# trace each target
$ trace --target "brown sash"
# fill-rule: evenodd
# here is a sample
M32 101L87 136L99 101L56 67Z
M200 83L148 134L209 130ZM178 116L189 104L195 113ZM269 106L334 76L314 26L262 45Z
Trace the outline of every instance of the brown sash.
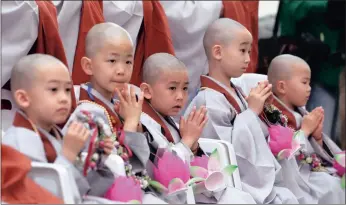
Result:
M103 1L99 0L95 1L85 0L82 4L80 20L79 30L77 43L75 53L72 74L72 78L75 85L79 85L85 83L89 81L89 76L82 70L81 65L81 60L84 55L85 57L85 41L88 31L96 24L105 22L103 14Z
M146 100L143 102L143 106L142 108L144 113L148 114L150 117L158 123L159 123L161 127L164 131L164 133L163 133L168 141L172 143L174 143L174 140L172 135L170 131L164 122L154 110Z
M56 153L55 149L52 144L49 140L45 135L38 131L40 133L38 133L42 141L44 148L47 160L50 163L54 163L57 157L57 153ZM17 112L14 119L13 126L25 128L30 130L35 131L30 122L21 114Z
M138 40L135 54L133 71L130 83L139 86L142 81L142 67L146 59L151 55L159 52L163 52L175 55L174 50L173 43L171 38L170 31L166 15L159 1L143 1L143 14L144 16L142 25L138 35Z
M21 153L14 149L1 143L1 189L2 201L11 204L63 204L63 201L52 194L34 182L28 175L28 174L31 169L31 160Z
M237 113L241 113L241 109L236 100L234 97L221 86L219 85L215 82L209 78L205 76L201 76L200 78L201 82L201 87L206 87L214 90L223 94L227 100L235 109Z

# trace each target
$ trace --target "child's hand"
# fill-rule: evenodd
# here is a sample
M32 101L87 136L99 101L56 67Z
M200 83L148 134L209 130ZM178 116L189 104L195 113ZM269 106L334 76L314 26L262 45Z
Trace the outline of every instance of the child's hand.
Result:
M322 114L320 113L319 109L314 109L313 111L303 117L301 129L305 134L306 136L310 136L315 130L319 124L322 118Z
M116 92L119 98L120 102L118 108L116 107L114 108L119 110L119 114L123 117L125 121L124 124L124 130L128 131L135 132L137 131L137 127L140 120L140 118L142 111L142 106L144 97L143 96L143 92L138 98L138 103L137 101L133 86L130 89L130 94L128 91L128 86L129 85L125 84L124 89L120 92L116 87Z
M114 143L112 139L110 137L106 137L103 141L103 148L106 156L107 154L107 156L110 155L112 152L114 147Z
M272 85L270 84L266 81L259 83L257 87L252 89L251 90L249 95L246 99L248 103L248 107L257 114L259 115L263 110L265 101L271 96L272 96Z
M197 110L197 112L195 106L193 109L186 120L182 117L181 116L180 123L180 135L181 133L183 143L191 148L198 140L200 136L203 129L207 122L207 118L206 114L207 110L204 106L202 106Z
M322 133L323 129L324 117L324 112L323 108L318 109L319 113L320 112L322 116L317 127L313 132L312 135L317 142L321 145L323 144Z
M64 137L63 144L63 148L62 152L65 157L71 162L74 162L78 154L81 150L85 144L85 143L90 135L90 131L86 128L85 129L84 125L81 123L73 121L70 125L65 136Z

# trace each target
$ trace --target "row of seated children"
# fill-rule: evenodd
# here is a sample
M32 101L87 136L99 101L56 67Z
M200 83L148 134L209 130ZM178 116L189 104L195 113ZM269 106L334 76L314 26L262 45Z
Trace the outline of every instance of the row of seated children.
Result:
M114 181L114 174L106 167L88 172L85 178L74 163L81 150L86 150L90 144L90 136L95 130L85 128L77 119L79 113L85 110L102 119L112 128L123 131L116 142L109 136L104 139L103 146L105 155L111 154L116 146L122 145L124 149L121 155L124 160L128 159L130 166L128 175L141 176L145 175L152 154L161 147L170 146L179 157L188 162L196 155L200 156L204 154L197 141L201 137L222 139L232 143L236 152L242 182L243 190L228 187L216 193L202 193L196 195L196 203L339 203L344 201L344 191L339 187L340 179L325 172L311 172L309 165L299 167L298 162L294 159L277 161L267 145L268 133L268 126L258 117L262 112L266 101L286 102L279 97L287 98L286 92L302 92L302 87L293 91L288 85L294 75L292 63L296 65L297 58L281 56L274 60L270 69L273 74L269 74L269 82L262 82L252 90L247 98L243 96L239 88L230 83L230 78L242 75L250 60L249 55L253 36L244 27L231 19L219 19L209 26L203 41L209 63L209 76L201 76L202 88L188 108L178 127L170 116L178 114L185 105L187 98L188 75L184 64L172 55L160 53L150 56L144 64L143 81L140 87L141 92L136 96L132 86L129 90L127 84L132 74L133 44L127 32L119 26L109 23L95 25L88 33L86 41L86 55L82 60L82 68L90 77L90 82L82 85L76 91L78 105L61 132L55 125L65 122L69 115L71 104L71 83L67 68L53 57L37 54L25 57L12 69L11 86L16 102L21 109L17 114L12 127L6 133L2 142L17 149L35 161L65 164L74 177L78 188L77 198L86 194L95 196L104 197ZM333 154L340 150L326 137L321 140L321 124L323 120L323 111L319 108L303 117L301 128L306 136L315 133L306 142L308 153L315 152L325 160L330 162ZM171 202L158 194L143 182L143 203L157 203ZM287 72L284 76L277 70L284 65ZM275 97L271 99L272 93L272 84ZM298 122L293 128L300 128ZM114 99L114 89L118 95ZM304 104L292 104L299 107Z

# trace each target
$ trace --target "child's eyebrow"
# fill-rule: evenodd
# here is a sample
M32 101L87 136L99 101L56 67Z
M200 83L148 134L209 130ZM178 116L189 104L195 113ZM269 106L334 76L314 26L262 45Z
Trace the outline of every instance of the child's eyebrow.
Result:
M250 44L251 45L253 43L249 42L243 42L239 45L249 45Z

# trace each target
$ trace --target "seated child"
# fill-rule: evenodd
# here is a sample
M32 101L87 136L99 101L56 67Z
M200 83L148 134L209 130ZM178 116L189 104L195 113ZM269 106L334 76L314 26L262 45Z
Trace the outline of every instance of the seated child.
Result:
M144 94L143 112L141 118L143 129L148 136L148 140L151 148L151 152L156 153L157 148L165 148L172 144L172 148L177 154L177 155L188 163L196 155L200 156L204 154L198 144L198 140L207 121L206 110L203 106L198 109L193 108L186 118L181 117L179 126L174 122L172 116L176 116L184 108L188 98L188 86L189 82L187 69L183 63L174 56L166 53L156 53L147 58L143 68L143 83L139 86ZM234 188L227 187L227 189L208 197L202 194L196 196L196 202L203 203L256 203L250 195Z
M83 84L75 91L77 100L77 106L65 126L64 131L71 121L76 119L81 111L85 110L103 119L113 132L124 130L124 135L119 135L113 145L119 149L124 150L121 156L125 162L126 166L126 175L129 176L133 175L140 176L146 172L145 168L149 155L149 148L144 135L137 131L140 115L142 111L143 95L137 101L133 88L129 92L127 84L130 80L133 67L133 54L134 52L133 43L127 31L118 25L111 23L101 23L92 27L88 33L86 39L86 54L81 61L82 68L86 74L90 75L90 82ZM88 175L88 179L96 184L97 189L89 194L97 196L104 196L107 191L113 184L114 178L109 169L105 168L94 174ZM150 194L146 194L143 199L145 203L155 203L155 200L164 203ZM114 98L116 89L120 100L120 105L119 112L116 111L114 103L119 100ZM98 175L102 177L95 177Z
M300 172L300 178L299 182L303 181L309 188L308 194L313 195L318 201L318 203L324 203L328 204L335 203L345 203L345 193L341 186L340 178L330 175L327 168L332 166L335 153L341 152L340 148L327 136L322 133L324 116L323 115L323 110L320 106L309 113L302 108L307 104L311 89L310 84L311 72L309 66L302 58L286 54L275 57L270 64L268 72L268 80L273 86L273 91L274 95L273 104L283 115L287 120L287 126L291 128L295 131L301 130L306 138L304 146L297 158L298 166L291 172L298 171L297 176ZM303 189L299 192L304 192Z
M63 136L56 125L65 122L69 114L71 105L71 99L70 95L72 84L68 70L64 64L54 57L42 54L34 54L23 57L14 67L11 74L11 90L14 98L20 110L17 111L12 125L6 132L2 139L2 143L16 149L34 161L49 163L62 164L66 166L69 172L75 179L79 189L79 194L75 182L71 182L75 192L74 194L77 204L81 196L86 194L90 188L88 183L74 165L77 156L87 140L89 133L80 123L74 123L68 130L67 134Z
M241 76L246 70L249 64L252 40L252 35L244 26L233 20L226 18L220 18L214 22L208 27L204 37L203 42L209 65L209 74L201 76L201 89L188 107L185 115L190 112L193 107L205 106L207 109L208 122L202 133L201 137L224 140L233 144L237 159L243 191L250 193L256 202L261 204L268 203L299 203L291 191L279 184L282 180L280 171L281 167L271 152L267 144L259 116L263 109L265 101L272 95L270 86L264 87L258 86L252 90L247 98L242 94L239 88L234 86L230 80Z

